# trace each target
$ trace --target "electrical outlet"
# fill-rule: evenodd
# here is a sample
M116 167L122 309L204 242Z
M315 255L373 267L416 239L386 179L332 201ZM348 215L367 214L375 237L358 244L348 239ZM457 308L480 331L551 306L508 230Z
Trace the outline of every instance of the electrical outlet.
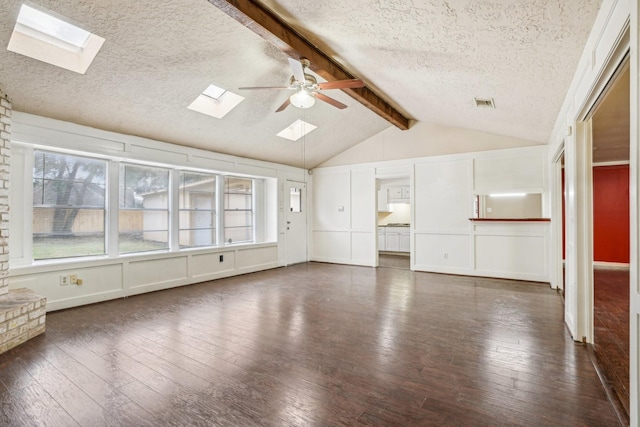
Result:
M60 286L65 286L69 285L69 276L67 275L61 275L60 278Z
M69 283L72 285L77 285L78 283L78 279L76 274L73 274L69 275Z
M443 258L446 259L448 259L448 253L446 252L443 253Z
M224 257L221 253L221 255L219 255L219 262L223 262L224 261Z

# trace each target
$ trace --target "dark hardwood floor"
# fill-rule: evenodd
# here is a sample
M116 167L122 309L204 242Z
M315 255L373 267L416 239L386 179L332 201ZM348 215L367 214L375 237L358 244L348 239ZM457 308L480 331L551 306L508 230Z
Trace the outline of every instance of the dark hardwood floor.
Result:
M46 333L0 356L0 425L100 426L105 425L141 426L364 425L411 426L616 426L617 420L583 346L572 341L563 323L561 296L544 284L420 273L394 268L374 268L309 263L138 296L49 314Z
M408 270L410 269L410 255L405 253L397 254L379 253L379 261L378 263L379 267L390 268L396 268Z
M629 413L629 362L630 358L629 339L629 290L630 286L629 270L601 269L594 269L594 352L604 373L618 397L628 416Z

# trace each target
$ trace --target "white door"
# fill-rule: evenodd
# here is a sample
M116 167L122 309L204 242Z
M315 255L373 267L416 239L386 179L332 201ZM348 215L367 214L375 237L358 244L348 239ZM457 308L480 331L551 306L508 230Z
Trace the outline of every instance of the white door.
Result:
M287 266L288 265L307 261L307 239L306 184L302 182L292 181L287 180L285 190L285 258Z

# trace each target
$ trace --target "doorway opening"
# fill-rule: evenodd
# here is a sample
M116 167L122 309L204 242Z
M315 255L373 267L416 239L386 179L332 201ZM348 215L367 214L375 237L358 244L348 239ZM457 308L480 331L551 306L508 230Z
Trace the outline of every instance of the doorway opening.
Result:
M593 251L593 347L598 363L625 411L629 416L629 362L630 358L629 333L629 306L630 290L629 275L630 249L629 184L630 134L630 68L627 60L620 67L598 100L592 118L592 168L593 238L591 243Z
M390 178L380 178L376 180L377 198L378 256L378 266L391 268L410 269L411 251L411 198L410 179L407 175Z

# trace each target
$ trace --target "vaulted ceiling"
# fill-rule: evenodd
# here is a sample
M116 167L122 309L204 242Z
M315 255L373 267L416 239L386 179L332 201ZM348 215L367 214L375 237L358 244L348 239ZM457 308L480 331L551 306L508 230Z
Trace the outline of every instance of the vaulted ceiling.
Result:
M349 107L343 111L321 102L304 111L291 106L279 114L274 112L290 93L286 90L239 91L242 86L286 86L291 72L281 46L274 45L206 0L112 0L105 2L82 0L34 0L29 3L44 7L107 40L84 76L0 49L0 82L17 110L113 131L219 152L311 168L393 125L338 89L326 93ZM321 0L310 2L291 0L263 0L262 4L357 78L409 119L529 140L536 144L546 143L602 0L457 0L447 1L425 0ZM221 120L186 109L211 82L247 98ZM22 1L4 0L0 15L0 45L7 46ZM299 118L319 127L298 142L286 141L275 134ZM473 97L494 98L496 110L476 109Z

